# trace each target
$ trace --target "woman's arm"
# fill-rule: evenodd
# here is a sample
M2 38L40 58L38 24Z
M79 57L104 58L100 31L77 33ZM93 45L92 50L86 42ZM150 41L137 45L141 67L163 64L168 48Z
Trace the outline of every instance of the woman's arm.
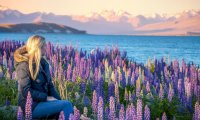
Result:
M52 82L52 80L50 80L48 87L49 91L49 95L54 97L59 100L61 100L61 98L57 91L56 91L54 86Z
M44 67L43 68L47 77L49 78L48 91L49 91L48 94L50 96L52 96L59 100L61 100L61 98L57 91L56 90L52 82L51 76L49 68L49 63L45 60L47 59L41 58L44 60L41 61Z
M46 93L35 90L32 89L31 84L30 73L28 71L28 66L26 65L22 65L25 63L21 63L16 70L17 75L19 84L18 87L20 93L21 91L22 96L26 98L28 93L28 91L30 91L32 99L35 101L46 101L47 99L47 95Z

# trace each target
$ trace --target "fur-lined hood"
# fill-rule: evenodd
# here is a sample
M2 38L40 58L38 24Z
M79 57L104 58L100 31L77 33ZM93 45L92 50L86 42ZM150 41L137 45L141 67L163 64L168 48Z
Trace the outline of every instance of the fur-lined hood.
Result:
M27 52L25 44L24 46L22 46L19 48L15 50L14 55L14 66L16 67L18 63L25 61L28 61L28 57Z

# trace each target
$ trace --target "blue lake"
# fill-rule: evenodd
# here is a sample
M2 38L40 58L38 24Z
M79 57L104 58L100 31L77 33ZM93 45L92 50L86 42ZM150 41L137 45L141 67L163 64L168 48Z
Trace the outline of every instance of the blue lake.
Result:
M122 52L124 50L128 52L127 53L128 58L133 60L139 63L143 63L145 64L148 58L154 59L154 57L158 58L159 59L162 57L170 58L170 60L178 59L180 63L183 58L184 58L187 63L192 61L196 64L200 65L200 36L136 36L114 35L77 35L55 34L39 34L45 36L46 40L51 42L56 45L57 44L62 45L60 46L66 45L70 45L71 43L73 47L79 46L78 47L78 49L82 48L84 50L88 50L87 54L88 53L93 49L97 49L95 48L98 47L102 50L107 46L111 49L112 47L117 45ZM7 40L15 40L26 41L31 34L8 33L7 33L0 33L0 41Z

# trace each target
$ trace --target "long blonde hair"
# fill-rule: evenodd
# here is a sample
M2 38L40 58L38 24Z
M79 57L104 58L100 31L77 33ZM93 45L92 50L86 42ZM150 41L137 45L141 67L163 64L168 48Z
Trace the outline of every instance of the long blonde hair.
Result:
M30 37L29 37L26 43L26 48L28 56L29 72L30 70L31 77L34 81L35 80L39 71L40 66L40 62L42 55L41 48L42 50L43 44L44 46L46 42L44 37L38 35L34 35ZM34 62L36 66L34 71L33 67L33 64Z

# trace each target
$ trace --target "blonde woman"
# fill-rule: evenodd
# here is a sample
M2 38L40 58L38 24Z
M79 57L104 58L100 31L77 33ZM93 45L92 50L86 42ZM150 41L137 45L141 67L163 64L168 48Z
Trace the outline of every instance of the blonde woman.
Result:
M14 53L14 65L16 70L18 81L18 105L21 106L23 112L25 115L25 107L28 91L30 91L33 100L32 109L32 117L35 118L45 118L48 116L57 115L61 112L59 111L64 111L65 116L67 120L69 116L69 114L73 112L73 108L72 103L66 100L61 100L60 96L59 95L55 89L51 79L49 68L49 64L48 63L44 58L46 50L46 45L45 38L41 36L37 35L34 35L30 37L29 38L25 45L17 49Z

